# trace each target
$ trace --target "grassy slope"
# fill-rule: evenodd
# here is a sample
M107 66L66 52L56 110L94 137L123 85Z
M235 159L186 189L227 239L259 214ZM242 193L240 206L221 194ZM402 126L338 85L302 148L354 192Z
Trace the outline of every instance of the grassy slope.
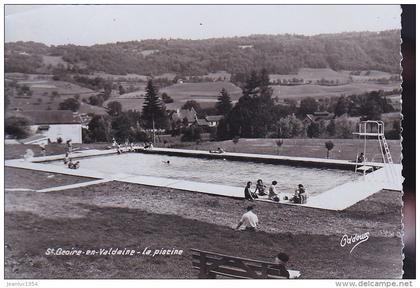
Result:
M264 231L253 234L233 231L231 227L235 225L247 203L243 200L230 199L179 191L112 182L107 184L49 194L25 193L6 193L5 237L6 247L5 278L195 278L197 274L191 268L191 257L188 248L196 248L268 261L279 251L286 251L291 256L290 267L301 270L304 278L397 278L401 276L401 242L399 232L401 228L401 194L393 192L384 192L375 195L342 212L336 212L275 205L268 203L257 203L256 212L259 216ZM146 246L153 249L172 248L186 250L182 256L159 256L155 257L135 256L44 256L46 248L67 248L94 249L116 247L143 250ZM356 248L353 253L349 254L350 247L340 247L339 243L344 233L360 233L371 232L370 239Z
M5 167L4 171L4 175L7 180L6 182L5 189L12 188L34 189L35 190L47 188L67 185L89 181L95 180L91 178L79 177L67 175L51 173L39 171L30 170L7 167Z

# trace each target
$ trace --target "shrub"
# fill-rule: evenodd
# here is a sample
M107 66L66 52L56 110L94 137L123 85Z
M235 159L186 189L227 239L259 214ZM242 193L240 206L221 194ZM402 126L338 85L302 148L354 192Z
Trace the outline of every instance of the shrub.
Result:
M29 124L30 126L30 122L27 118L21 117L14 116L7 118L5 121L5 134L8 135L12 136L18 139L22 139L27 137L31 134L30 131Z
M325 141L325 146L327 150L327 158L329 158L329 155L330 149L331 151L334 147L334 143L331 141L327 141L326 143Z
M191 126L187 128L186 128L184 133L181 138L182 143L183 142L187 142L201 140L201 133L203 132L201 128L199 127Z

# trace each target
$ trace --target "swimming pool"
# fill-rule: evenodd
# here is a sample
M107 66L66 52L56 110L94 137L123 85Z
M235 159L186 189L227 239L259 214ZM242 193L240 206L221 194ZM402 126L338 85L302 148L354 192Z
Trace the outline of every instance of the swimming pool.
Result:
M218 159L207 159L139 153L126 153L126 154L95 157L78 159L81 168L99 171L103 173L111 175L120 173L145 176L151 176L207 183L211 183L237 187L244 187L247 181L252 181L254 185L258 179L262 179L267 186L275 179L278 183L277 187L280 192L292 193L298 184L302 183L312 195L320 193L347 182L356 180L359 176L352 172L332 169L306 168L282 165L236 161L229 161ZM62 161L48 162L54 165L64 166Z

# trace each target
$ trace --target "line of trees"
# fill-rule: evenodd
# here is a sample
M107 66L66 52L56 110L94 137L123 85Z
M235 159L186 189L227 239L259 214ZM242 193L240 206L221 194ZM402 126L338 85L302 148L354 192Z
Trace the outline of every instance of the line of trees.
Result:
M291 35L258 35L243 37L196 40L169 39L122 42L90 46L62 45L50 47L39 43L27 42L5 43L5 72L35 72L42 63L41 55L62 56L63 60L69 63L68 68L74 73L87 73L99 71L117 75L132 73L147 75L158 75L170 72L182 75L205 75L209 73L223 70L232 73L248 73L252 69L259 69L266 68L271 74L289 74L305 67L314 68L331 68L335 70L378 70L396 73L400 73L400 30L395 30L379 32L366 32L331 34L313 36ZM152 54L146 55L141 54L145 50L154 50ZM246 45L250 48L242 49L241 45Z

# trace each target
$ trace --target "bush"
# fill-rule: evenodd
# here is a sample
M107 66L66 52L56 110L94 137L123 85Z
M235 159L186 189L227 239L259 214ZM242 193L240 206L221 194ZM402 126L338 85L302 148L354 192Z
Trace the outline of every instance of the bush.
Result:
M59 110L70 110L74 112L78 111L79 107L80 109L80 105L79 101L74 98L69 98L63 101L64 102L59 103Z
M30 125L30 121L26 118L22 117L13 116L8 118L5 121L5 134L8 135L12 136L18 139L21 139L26 138L31 135L29 125Z
M334 143L332 141L328 141L326 142L325 143L325 147L327 150L327 158L329 158L330 149L331 151L334 147Z
M91 143L94 141L91 138L90 131L88 129L84 128L82 128L82 142L85 143Z
M184 133L181 138L181 141L184 142L189 142L194 141L201 140L201 133L203 132L201 128L199 127L189 126L191 127L186 128Z
M163 102L167 104L169 103L173 103L174 101L168 94L164 92L165 93L162 93L161 97Z
M354 124L353 122L342 116L343 117L336 118L335 120L335 124L336 138L340 138L349 139L353 137L353 133L355 129Z

